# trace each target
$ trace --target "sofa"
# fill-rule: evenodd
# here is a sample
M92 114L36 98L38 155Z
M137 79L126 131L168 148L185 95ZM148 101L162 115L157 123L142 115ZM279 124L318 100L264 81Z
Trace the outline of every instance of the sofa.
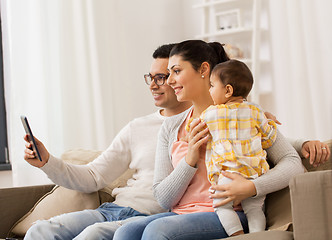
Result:
M312 167L309 163L309 159L302 159L307 172L296 176L290 181L289 187L267 195L265 203L265 210L267 221L267 228L265 232L252 233L230 238L236 240L258 240L262 239L275 240L288 240L292 239L299 240L332 240L332 183L331 156L328 162L316 168ZM128 170L109 186L94 193L86 194L51 184L47 185L7 188L0 189L0 239L8 237L21 239L31 224L38 219L47 219L58 214L87 209L93 209L99 206L101 203L114 200L111 194L113 188L124 185L134 172ZM78 149L65 152L62 156L63 160L75 164L85 164L92 160L100 154L101 152ZM332 153L332 139L326 142Z

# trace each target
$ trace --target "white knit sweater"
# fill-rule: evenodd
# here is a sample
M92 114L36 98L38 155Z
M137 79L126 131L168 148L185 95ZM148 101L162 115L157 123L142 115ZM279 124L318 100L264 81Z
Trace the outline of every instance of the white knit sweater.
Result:
M165 211L158 204L153 196L152 187L154 168L154 162L158 132L162 123L165 118L159 112L135 119L129 123L120 131L111 144L101 155L92 162L86 165L73 165L66 163L60 160L51 155L48 162L42 169L54 183L68 188L84 192L91 192L96 191L108 185L124 173L128 168L136 170L132 178L127 182L127 186L114 189L112 193L115 198L115 203L121 206L129 206L143 213L149 214L153 214Z
M184 157L174 170L171 160L171 151L173 143L177 140L177 137L180 127L185 120L190 110L189 109L178 115L169 118L165 120L160 130L159 135L156 153L156 157L154 181L154 195L161 206L166 209L171 209L181 199L191 180L196 172L197 168L192 167L186 163ZM268 161L276 166L265 174L253 180L257 192L257 196L261 196L281 189L288 186L290 178L305 171L298 154L287 139L278 131L276 141L270 148L266 149L268 158ZM299 152L302 146L303 141L298 140L292 142Z

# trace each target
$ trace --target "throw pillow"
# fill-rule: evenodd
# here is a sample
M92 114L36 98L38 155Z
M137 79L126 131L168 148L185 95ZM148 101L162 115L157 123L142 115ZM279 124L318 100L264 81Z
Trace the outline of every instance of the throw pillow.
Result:
M48 219L54 216L70 212L78 211L86 209L96 209L99 205L99 197L97 192L92 193L88 194L64 188L65 187L55 186L50 192L46 194L36 203L32 209L17 222L15 224L12 228L11 232L16 235L20 236L24 236L26 232L31 226L35 221L40 220Z

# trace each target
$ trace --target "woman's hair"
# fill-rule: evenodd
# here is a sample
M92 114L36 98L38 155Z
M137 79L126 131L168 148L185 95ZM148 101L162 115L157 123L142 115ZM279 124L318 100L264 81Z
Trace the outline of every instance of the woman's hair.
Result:
M220 80L226 87L227 83L233 87L233 96L241 96L246 99L248 95L251 90L253 83L253 78L252 74L250 70L245 63L237 60L231 60L224 62L217 65L213 68L211 75L217 76Z
M208 43L204 41L200 40L188 40L179 43L175 45L172 49L170 53L170 57L177 55L181 56L184 61L188 61L192 64L193 68L197 71L200 67L203 62L208 62L210 65L210 69L212 70L214 66L219 63L227 61L229 59L223 47L223 45L218 42L212 42Z

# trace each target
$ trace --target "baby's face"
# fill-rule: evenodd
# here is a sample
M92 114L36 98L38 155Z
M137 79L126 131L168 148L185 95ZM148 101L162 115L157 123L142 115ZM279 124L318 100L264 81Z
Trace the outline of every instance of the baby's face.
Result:
M214 74L212 74L210 78L210 87L209 91L211 96L213 100L215 105L224 104L227 102L226 93L226 89L224 85L219 78L219 77Z

